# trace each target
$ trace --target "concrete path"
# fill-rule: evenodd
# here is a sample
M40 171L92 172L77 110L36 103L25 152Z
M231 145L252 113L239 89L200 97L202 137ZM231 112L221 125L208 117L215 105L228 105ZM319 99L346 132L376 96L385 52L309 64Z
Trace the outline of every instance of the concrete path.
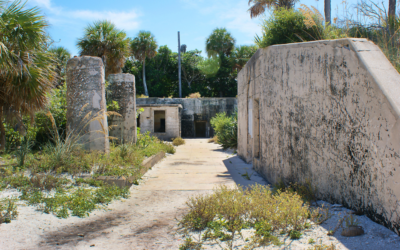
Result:
M217 145L213 143L207 143L208 139L187 139L186 144L178 147L175 155L169 156L146 173L141 184L131 190L131 197L123 201L116 201L108 207L111 211L97 211L91 214L89 218L82 219L74 217L62 220L52 215L44 214L37 211L31 206L20 208L18 219L10 224L4 224L0 226L0 249L177 249L183 240L175 232L178 218L182 215L186 200L191 196L210 191L221 184L232 186L239 184L245 186L256 183L267 184L259 175L252 170L251 165L245 163L236 156L225 152ZM241 175L247 173L251 180L247 179Z

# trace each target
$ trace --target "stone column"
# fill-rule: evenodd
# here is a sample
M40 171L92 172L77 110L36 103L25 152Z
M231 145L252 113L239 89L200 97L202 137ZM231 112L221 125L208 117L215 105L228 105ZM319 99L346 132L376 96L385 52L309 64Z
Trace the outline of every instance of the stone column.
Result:
M79 136L79 142L83 144L85 150L97 150L109 153L108 127L106 113L105 84L105 77L103 64L101 58L86 56L82 57L75 57L69 60L67 64L67 134L75 137Z
M109 87L111 91L111 99L118 102L120 108L118 112L121 116L113 115L111 120L112 128L109 135L118 139L120 143L136 143L137 136L136 111L135 88L135 79L134 75L130 74L110 74L108 77Z

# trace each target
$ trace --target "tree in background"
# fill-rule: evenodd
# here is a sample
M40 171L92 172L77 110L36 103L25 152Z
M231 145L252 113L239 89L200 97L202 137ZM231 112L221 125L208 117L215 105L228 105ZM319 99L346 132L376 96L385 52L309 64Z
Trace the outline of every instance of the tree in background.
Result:
M200 56L201 52L202 51L196 50L192 50L194 51L186 51L188 52L182 54L182 73L183 79L187 82L189 90L193 86L191 86L193 82L201 78L203 74L202 73L198 67L199 63L203 61L203 57Z
M104 20L102 21L97 21L85 28L85 33L83 38L79 39L77 45L80 50L79 53L82 57L84 55L101 57L105 67L105 74L107 79L109 74L120 73L125 63L126 59L129 55L129 45L130 39L128 39L125 32L116 28L114 24L109 21Z
M245 45L241 46L237 46L232 53L231 59L232 57L233 70L237 70L238 73L243 67L244 67L247 62L255 53L258 49L258 47L254 45L250 46Z
M250 12L251 19L252 18L254 18L260 15L264 14L266 9L279 8L283 8L290 9L294 7L295 2L299 1L297 0L249 0L249 1L248 5L253 4L248 11ZM327 1L331 1L329 0L324 0Z
M63 86L66 80L65 75L66 77L66 65L71 56L70 52L65 48L63 47L54 47L49 50L50 53L52 53L55 59L55 71L57 74L57 81L54 87L58 87Z
M209 81L213 81L213 84L208 86L213 90L211 91L219 93L220 98L221 97L231 94L229 90L233 87L230 85L236 84L235 77L231 74L232 68L231 63L228 57L230 56L235 47L235 40L229 32L224 28L216 28L206 40L206 51L209 58L212 57L220 59L220 67L216 75L208 79Z
M145 68L145 64L146 58L150 59L156 56L158 46L156 41L153 35L148 31L140 31L137 37L135 37L131 43L131 52L132 54L135 58L143 63L143 85L146 96L150 96L149 95L146 83Z
M22 121L21 116L25 114L32 115L38 110L42 108L46 105L47 101L46 95L52 88L56 78L56 74L54 70L52 54L47 52L48 39L45 32L47 25L43 15L42 16L38 8L27 8L19 1L14 1L9 4L1 1L0 8L0 71L0 150L5 150L5 128L4 124L5 120L9 122L15 120Z

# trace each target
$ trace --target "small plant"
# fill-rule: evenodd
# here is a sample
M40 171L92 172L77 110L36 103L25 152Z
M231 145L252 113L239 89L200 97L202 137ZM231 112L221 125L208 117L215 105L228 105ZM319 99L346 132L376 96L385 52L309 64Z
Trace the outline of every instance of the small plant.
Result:
M201 98L201 94L198 92L194 93L192 93L187 96L186 98Z
M299 231L293 230L289 232L290 239L296 240L294 239L300 239L301 235L302 235Z
M358 221L357 217L351 214L347 216L346 217L344 221L345 221L345 227L348 228L353 226L357 226L359 225L359 221Z
M17 157L18 161L18 165L19 167L23 167L24 166L27 155L31 152L32 147L34 144L34 143L30 141L28 137L24 137L22 141L21 140L21 144L15 152L15 154Z
M316 241L312 238L311 238L308 240L308 244L314 244L315 242Z
M168 143L164 143L165 145L165 147L166 153L173 154L175 154L176 150L174 146L172 144Z
M207 143L218 143L218 138L219 137L215 136L207 141L209 142Z
M249 180L251 180L252 172L249 176L249 174L246 170L246 173L242 174L241 176L246 179Z
M238 126L237 119L237 112L236 112L230 116L228 116L224 111L223 113L219 113L214 117L210 120L211 125L215 131L218 138L218 142L224 149L233 148L237 148L237 130Z
M183 145L185 144L185 140L180 137L176 137L178 138L174 138L172 143L174 146L178 146Z
M336 248L333 244L332 242L332 244L328 246L329 245L322 244L322 239L319 244L315 245L314 246L307 249L308 250L336 250Z
M186 238L184 243L179 246L179 250L198 250L202 249L201 246L202 246L201 243L197 243L192 240L192 238L188 238L190 237Z
M18 215L17 208L14 202L10 199L4 202L0 203L0 224L5 223L9 223L12 221L10 220L16 219L17 215Z
M150 97L143 94L139 94L141 95L136 95L136 98L148 98Z

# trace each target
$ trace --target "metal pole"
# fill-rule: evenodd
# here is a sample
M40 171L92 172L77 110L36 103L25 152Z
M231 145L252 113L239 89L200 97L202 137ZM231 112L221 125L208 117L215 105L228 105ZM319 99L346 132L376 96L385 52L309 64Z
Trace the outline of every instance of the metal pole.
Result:
M180 49L181 51L180 44L180 33L178 30L178 69L179 85L179 98L182 98L181 83L181 56Z

